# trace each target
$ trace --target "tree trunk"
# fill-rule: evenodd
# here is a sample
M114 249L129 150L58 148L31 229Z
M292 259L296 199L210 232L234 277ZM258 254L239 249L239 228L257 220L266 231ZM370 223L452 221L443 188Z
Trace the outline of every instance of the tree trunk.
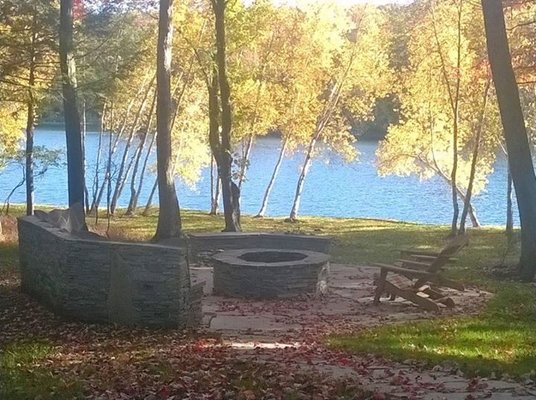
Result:
M244 182L246 174L247 168L248 170L249 159L253 145L254 139L254 134L249 134L245 150L240 165L240 171L238 179L238 188L241 190L243 182ZM253 126L253 121L252 124Z
M33 90L35 82L35 71L36 67L35 62L35 47L37 35L36 19L35 10L32 20L32 33L30 46L29 63L28 91L27 110L26 136L25 169L26 193L26 215L33 215L34 211L34 181L33 160L34 138L35 110L35 102Z
M480 114L472 157L468 186L463 204L463 209L460 222L459 234L465 234L465 225L471 202L477 163L480 147L481 138L486 112L488 95L491 82L489 80L485 88L482 108Z
M216 215L218 214L220 195L221 194L220 187L221 187L219 173L218 175L217 166L215 169L215 161L213 156L211 160L211 207L209 215Z
M216 170L216 172L215 193L212 206L211 209L210 215L218 215L219 213L219 206L221 198L221 183L219 174Z
M501 116L508 154L508 159L518 204L521 227L521 255L519 265L520 276L523 280L532 281L536 272L536 179L518 89L511 58L501 0L482 0L482 5L485 25L488 53Z
M80 118L77 105L76 80L76 71L74 55L73 30L73 0L61 0L60 5L59 47L60 59L60 65L62 77L62 87L64 111L66 137L67 157L68 186L69 204L71 206L77 203L84 205L84 172L82 142L80 124Z
M465 234L466 228L465 228L467 216L468 214L471 202L473 185L475 176L479 150L480 144L480 137L481 129L479 129L475 145L472 156L472 159L470 171L469 181L465 197L463 204L463 208L460 220L459 234Z
M133 214L136 211L138 199L142 189L149 158L151 154L156 138L156 133L154 133L148 148L146 154L142 168L140 172L140 178L139 180L135 198L133 199L132 206L132 210Z
M477 216L476 211L470 200L466 203L468 204L468 212L472 225L473 228L479 228L482 226L481 225ZM466 194L463 193L462 190L457 187L456 186L457 193L463 204L465 204L467 200L466 198Z
M158 186L158 179L155 179L155 181L153 185L150 193L144 210L142 214L144 216L145 216L149 215L150 209L151 208L154 195Z
M25 172L26 194L26 215L33 215L34 211L34 182L33 159L34 137L34 130L35 116L33 96L31 93L30 98L27 104L27 118L26 131ZM29 92L33 91L30 87Z
M173 29L172 22L173 0L160 0L157 58L157 134L156 142L157 146L157 175L159 198L159 212L158 223L154 239L156 241L179 237L181 233L181 225L179 205L176 193L172 161L171 125L172 119L171 78L172 40L172 33Z
M86 103L85 99L82 99L82 119L81 124L82 146L83 161L84 169L84 199L85 203L84 206L87 214L90 210L89 199L89 194L87 186L87 182L85 178L85 173L87 165L86 164L86 154L85 147L87 130L86 109Z
M458 228L459 208L457 192L458 147L459 125L460 88L461 84L461 49L462 29L461 31L463 1L459 1L458 6L457 35L457 45L456 50L457 54L456 67L457 74L456 78L456 82L454 90L452 89L442 48L438 35L436 27L436 22L434 10L432 6L432 18L435 40L441 63L441 69L447 90L453 118L453 158L453 162L450 176L451 194L451 198L453 209L453 214L451 226L451 235L454 236L458 233Z
M344 70L342 75L339 80L334 82L327 100L321 115L317 122L314 134L312 137L307 150L306 157L298 181L292 208L289 217L286 221L291 222L296 221L299 209L304 183L306 177L312 162L313 153L317 143L323 131L330 121L339 101L343 87L345 83L356 55L356 48L354 45L351 57L348 64Z
M92 189L92 200L89 213L95 212L95 223L98 224L98 214L96 206L98 194L99 186L99 169L102 150L102 138L105 128L106 102L104 102L102 112L100 118L100 122L97 151L94 175Z
M459 207L458 201L457 188L458 151L459 124L460 104L461 70L461 45L462 29L461 25L462 21L462 11L463 1L460 1L458 8L457 33L457 73L456 84L453 102L453 116L454 120L453 125L453 164L451 174L452 193L453 213L451 228L451 234L456 236L458 229Z
M121 194L132 165L134 158L131 159L129 166L125 168L128 157L134 136L137 129L139 120L145 108L150 91L151 90L146 90L141 103L138 108L127 139L121 160L120 166L116 178L116 182L110 206L110 212L114 215L118 200ZM149 86L151 88L154 82L154 77Z
M113 103L112 103L110 112L111 116L110 128L109 153L109 161L107 165L103 181L101 186L98 191L98 195L96 201L92 206L90 212L92 212L94 208L98 207L102 198L103 193L106 188L111 182L112 176L112 172L111 170L112 164L111 160L116 152L120 141L126 128L127 123L130 112L134 103L135 98L141 94L142 90L141 88L136 95L132 98L128 104L124 118L120 128L118 132L115 136L112 141L114 121L113 107ZM108 211L110 211L110 204L108 204Z
M217 163L221 184L224 212L225 226L224 231L231 232L241 231L239 197L240 190L232 178L232 161L233 163L231 144L232 114L230 100L230 89L227 76L226 67L225 9L227 0L212 0L212 4L215 18L216 44L216 58L217 72L213 75L218 79L213 79L212 84L213 88L209 97L209 108L213 108L209 114L215 123L211 125L211 147ZM214 126L218 123L218 116L221 121L221 129L214 130ZM218 91L220 96L218 105Z
M509 242L512 240L514 232L513 209L513 183L512 176L510 172L510 168L508 166L507 179L507 207L506 230L506 234Z
M147 155L140 178L140 185L138 190L136 187L136 178L138 173L139 165L145 144L151 128L156 102L156 90L155 92L150 111L148 120L146 124L143 137L141 139L135 154L135 161L130 184L130 191L131 193L126 215L133 215L137 207L137 203L145 169L149 154L154 142L155 137L153 135Z
M312 162L312 154L315 148L317 141L319 137L319 132L316 132L312 138L309 144L304 162L299 176L294 198L292 208L289 216L288 221L293 222L297 220L301 199L301 197L305 180L306 177Z
M419 161L427 165L431 169L437 173L450 187L451 183L450 177L441 170L437 164L438 163L432 164L421 158L418 158ZM472 226L475 228L481 227L481 225L476 214L474 207L469 200L468 207L468 213L470 218L472 222ZM456 186L456 190L457 194L463 203L465 204L466 196L459 187Z
M27 113L26 136L26 153L25 151L26 159L25 171L26 177L25 179L26 183L26 215L33 215L34 211L34 183L33 160L34 134L34 127L35 117L33 100L29 99L27 106Z
M275 33L273 31L266 51L261 60L261 70L258 76L258 84L254 104L254 113L250 121L249 134L245 151L243 154L242 162L240 164L240 171L238 179L238 188L242 190L242 185L245 179L246 173L249 167L249 160L255 136L255 125L258 119L259 115L258 109L260 100L265 77L265 72L268 65L268 59L272 49L275 37Z
M287 140L286 137L283 141L282 146L280 150L278 158L274 168L270 179L265 191L262 202L261 207L259 211L255 217L260 218L264 217L267 208L269 197L276 179L278 175L285 153L287 145Z
M14 187L13 188L8 195L5 200L2 209L2 213L6 214L4 215L9 215L10 203L10 199L17 189L24 185L26 179L24 176L21 181Z

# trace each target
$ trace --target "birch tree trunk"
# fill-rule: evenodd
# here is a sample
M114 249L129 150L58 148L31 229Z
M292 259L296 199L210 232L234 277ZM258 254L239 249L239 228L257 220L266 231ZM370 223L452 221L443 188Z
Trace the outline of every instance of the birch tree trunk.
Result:
M111 213L114 215L118 200L124 187L125 182L128 177L132 165L132 161L126 169L125 166L135 133L138 127L139 120L145 108L150 91L148 89L145 93L136 113L134 120L130 129L121 160L120 166L116 178L116 182L110 206ZM153 87L154 79L151 82L149 87Z
M312 162L312 154L315 148L318 139L320 135L318 131L313 137L310 142L307 150L305 159L299 176L292 207L288 220L288 221L293 222L297 220L298 213L300 205L302 192L303 191L304 183Z
M85 172L86 171L87 164L85 147L87 130L86 109L86 103L85 99L82 99L82 113L81 118L82 116L81 124L82 146L83 162ZM89 192L87 186L87 182L85 178L85 173L84 171L84 202L85 200L84 206L87 214L90 210L89 199Z
M96 225L98 222L98 213L95 207L97 200L98 193L99 187L99 168L101 159L102 149L102 138L105 128L106 106L106 102L104 102L102 112L100 118L100 124L98 136L98 141L96 158L92 189L92 199L89 214L95 212L95 217Z
M249 160L254 140L254 134L249 134L245 150L240 165L240 171L238 179L238 188L241 190L243 182L244 182L246 176L246 172L248 168ZM255 124L254 123L253 121L251 125Z
M507 181L507 208L506 229L505 229L508 241L512 240L514 232L513 209L513 182L509 167L508 166Z
M264 193L263 198L260 209L255 217L260 218L264 217L267 209L269 197L280 169L285 153L287 145L287 141L286 137L283 141L282 146L280 150L279 155L268 184Z
M136 188L136 180L139 168L139 165L145 144L151 128L156 102L156 91L155 91L148 120L145 127L144 134L139 144L134 157L135 161L130 184L130 191L131 193L126 215L133 215L137 207L137 203L143 180L143 176L149 155L155 139L154 134L151 140L148 152L141 172L139 189Z
M150 192L146 205L142 214L144 216L148 216L151 208L154 195L156 192L157 187L158 189L158 179L155 179L155 181Z
M459 234L465 234L465 225L471 202L478 158L483 127L485 120L488 96L491 81L488 81L484 93L482 108L480 113L475 143L473 151L468 184L465 197L463 204L464 204L460 221Z
M214 157L212 157L211 160L211 207L209 215L217 215L219 208L219 203L221 191L220 190L221 185L220 182L220 178L217 170L217 166L214 165L215 163Z

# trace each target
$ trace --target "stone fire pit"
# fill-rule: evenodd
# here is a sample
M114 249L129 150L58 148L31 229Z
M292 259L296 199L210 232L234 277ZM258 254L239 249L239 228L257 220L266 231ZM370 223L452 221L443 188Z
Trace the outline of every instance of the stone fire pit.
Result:
M214 294L224 296L248 298L274 298L289 297L304 294L321 294L326 292L329 263L329 256L325 254L311 251L299 250L286 250L253 248L255 249L229 250L217 254L212 257L214 269Z

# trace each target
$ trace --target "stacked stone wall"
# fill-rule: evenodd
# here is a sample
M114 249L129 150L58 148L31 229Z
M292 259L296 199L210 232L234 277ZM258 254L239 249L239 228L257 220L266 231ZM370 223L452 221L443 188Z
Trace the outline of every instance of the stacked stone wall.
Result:
M22 289L58 313L77 320L161 327L182 327L199 325L201 318L201 289L191 286L190 275L186 260L186 253L182 248L143 243L125 243L94 239L85 239L64 231L34 217L19 218L19 240Z

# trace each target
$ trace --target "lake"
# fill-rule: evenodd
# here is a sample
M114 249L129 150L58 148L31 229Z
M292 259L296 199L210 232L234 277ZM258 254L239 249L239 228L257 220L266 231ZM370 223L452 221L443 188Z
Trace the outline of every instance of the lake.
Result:
M417 177L379 177L375 165L376 142L361 141L357 145L360 155L355 163L345 164L336 156L325 153L313 163L306 181L301 204L300 215L309 215L343 217L364 217L410 221L439 224L450 224L451 215L450 188L442 181L436 178L421 182ZM253 148L247 182L243 185L241 204L243 214L257 214L265 188L278 155L279 138L269 137L259 139ZM506 161L500 158L495 165L495 171L490 177L487 189L473 200L482 225L504 225L506 216ZM284 159L278 179L273 189L266 216L287 216L290 211L300 168L304 156L302 151ZM65 205L67 201L67 177L66 168L52 168L36 183L35 204ZM210 172L207 167L202 174L202 178L195 188L190 188L178 182L177 189L181 207L187 209L206 210L210 209ZM35 144L52 148L65 149L64 132L38 129L35 135ZM0 171L0 198L2 202L20 179L22 170L12 166ZM94 171L98 140L98 133L88 133L86 137L86 149L89 177ZM151 172L144 185L139 204L144 206L155 177ZM24 188L20 188L12 197L12 203L23 203L25 199ZM119 206L126 206L130 195L127 185L119 201Z

